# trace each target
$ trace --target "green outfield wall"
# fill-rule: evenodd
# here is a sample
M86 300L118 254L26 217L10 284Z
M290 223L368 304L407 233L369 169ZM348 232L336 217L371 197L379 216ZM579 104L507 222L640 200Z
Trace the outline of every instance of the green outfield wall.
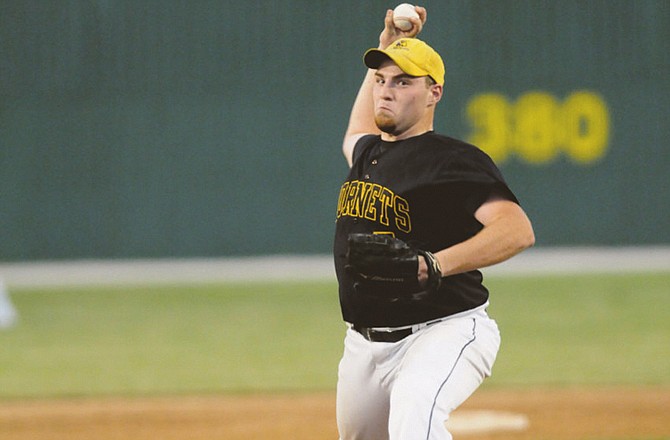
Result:
M364 73L360 55L377 42L385 9L396 5L385 1L255 1L7 0L0 2L0 260L185 257L330 252L339 189L347 169L339 147L350 107ZM430 16L422 37L443 54L447 69L445 95L437 114L436 130L475 143L493 155L533 221L539 246L670 244L670 1L630 0L554 1L425 1Z

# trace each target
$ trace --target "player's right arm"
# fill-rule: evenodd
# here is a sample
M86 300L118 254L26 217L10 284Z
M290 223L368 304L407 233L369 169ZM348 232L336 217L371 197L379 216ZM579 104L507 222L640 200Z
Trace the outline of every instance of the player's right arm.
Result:
M357 141L362 137L368 134L377 134L381 133L375 122L374 113L373 90L376 79L374 68L368 70L353 105L343 142L342 151L350 167L353 161L353 151ZM379 48L384 49L396 40L405 37L414 37L419 34L427 17L426 9L422 7L415 7L420 19L410 18L414 26L408 31L401 31L394 26L392 9L387 10L384 22L384 28L379 37Z
M352 167L353 157L353 152L356 142L362 137L368 134L380 134L381 132L375 123L374 118L374 107L372 95L372 90L374 86L375 76L375 69L368 69L365 77L354 102L345 134L342 147L344 155L349 166Z

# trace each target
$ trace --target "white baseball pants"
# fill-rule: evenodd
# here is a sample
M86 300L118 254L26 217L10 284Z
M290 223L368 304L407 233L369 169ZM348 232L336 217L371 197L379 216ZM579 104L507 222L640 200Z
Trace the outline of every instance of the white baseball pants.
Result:
M337 418L340 440L452 440L444 424L452 411L465 401L490 374L500 345L500 336L497 325L487 314L483 307L445 320L422 329L396 343L370 342L352 328L348 329L345 338L343 355L339 365L337 392Z

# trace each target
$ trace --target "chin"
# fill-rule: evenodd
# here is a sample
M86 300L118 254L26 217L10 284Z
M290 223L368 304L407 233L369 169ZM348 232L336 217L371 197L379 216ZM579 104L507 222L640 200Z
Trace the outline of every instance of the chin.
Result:
M397 126L394 121L389 118L381 117L376 117L375 122L378 128L383 132L390 134L395 134L396 130L397 130Z

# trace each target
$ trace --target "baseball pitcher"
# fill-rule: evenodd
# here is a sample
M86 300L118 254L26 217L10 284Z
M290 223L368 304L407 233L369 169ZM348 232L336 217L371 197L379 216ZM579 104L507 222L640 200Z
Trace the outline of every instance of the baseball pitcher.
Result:
M490 373L501 342L496 322L487 315L489 295L478 269L504 261L534 244L532 225L492 160L476 146L433 132L434 112L443 95L445 68L439 53L417 37L427 19L426 9L416 6L419 18L412 18L412 28L404 32L394 26L392 10L387 11L378 48L368 50L363 58L368 70L353 106L342 149L351 168L338 198L334 253L342 315L348 325L337 382L337 422L341 440L444 440L452 438L444 426L449 414L472 394Z

